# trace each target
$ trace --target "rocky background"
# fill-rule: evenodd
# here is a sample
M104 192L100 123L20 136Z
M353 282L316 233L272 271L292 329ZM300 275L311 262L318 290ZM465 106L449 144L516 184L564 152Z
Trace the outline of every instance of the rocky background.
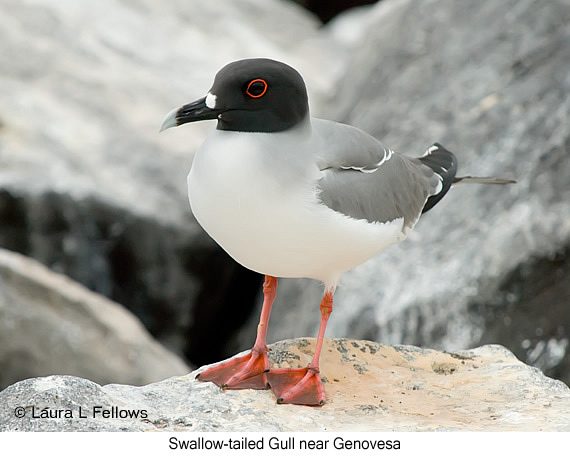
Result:
M457 153L461 174L515 177L519 183L508 188L459 186L422 219L409 239L346 275L337 295L328 335L453 350L493 343L505 345L526 363L539 367L549 376L570 382L570 5L564 0L484 0L477 2L390 0L345 11L336 16L320 11L318 16L286 0L201 1L107 0L80 3L73 0L0 0L0 247L10 251L0 254L0 389L25 378L56 373L78 375L97 381L142 384L160 379L148 372L125 377L142 351L168 360L160 369L151 362L138 366L166 378L188 368L219 360L251 345L257 324L261 277L240 267L210 240L193 219L187 202L185 178L197 147L214 124L206 122L157 134L163 116L171 109L205 94L218 68L238 58L264 56L284 60L299 69L308 84L312 114L360 126L403 154L418 155L436 140ZM306 280L283 280L269 331L270 341L316 334L320 285ZM81 359L89 360L93 373L79 367ZM117 311L113 303L97 294L121 304L131 312ZM172 353L156 346L149 333ZM102 353L86 357L89 347Z

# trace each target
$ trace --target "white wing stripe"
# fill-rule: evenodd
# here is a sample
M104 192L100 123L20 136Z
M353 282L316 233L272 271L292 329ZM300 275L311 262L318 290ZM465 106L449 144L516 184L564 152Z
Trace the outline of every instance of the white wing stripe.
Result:
M350 169L355 170L366 173L372 173L376 171L386 162L392 157L393 153L392 149L384 149L384 156L380 161L375 164L361 167L353 166L341 166L341 169L349 170Z

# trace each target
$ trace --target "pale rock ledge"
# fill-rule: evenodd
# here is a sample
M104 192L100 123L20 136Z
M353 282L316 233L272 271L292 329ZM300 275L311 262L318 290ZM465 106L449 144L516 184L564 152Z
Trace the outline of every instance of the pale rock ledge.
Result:
M121 385L101 385L72 376L54 376L21 381L0 392L0 431L92 430L97 431L437 431L460 430L495 431L570 431L570 389L563 383L546 377L539 371L520 362L502 346L489 345L466 351L449 353L409 346L389 346L366 341L327 338L322 355L322 375L326 382L328 401L323 407L277 405L271 391L224 391L212 384L194 380L196 372L140 387ZM307 364L314 349L314 339L301 338L271 344L271 360L273 365L296 367ZM125 414L139 412L139 418L118 418L110 415ZM17 407L24 407L25 415L22 419L15 416ZM42 414L61 414L56 418L33 418ZM79 418L79 407L87 418ZM109 417L103 417L102 410L108 410Z

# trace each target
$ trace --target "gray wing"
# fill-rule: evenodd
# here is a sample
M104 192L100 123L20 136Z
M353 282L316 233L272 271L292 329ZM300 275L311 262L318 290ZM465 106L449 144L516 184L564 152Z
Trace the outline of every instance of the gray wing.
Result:
M374 138L355 128L341 124L335 124L335 129L325 122L316 125L321 130L319 134L329 134L334 138L326 142L333 145L318 156L318 163L322 176L318 184L321 201L330 208L348 216L373 222L388 222L398 218L403 218L405 227L412 228L417 221L428 198L441 190L441 178L436 175L432 169L425 165L418 159L411 159L391 151Z

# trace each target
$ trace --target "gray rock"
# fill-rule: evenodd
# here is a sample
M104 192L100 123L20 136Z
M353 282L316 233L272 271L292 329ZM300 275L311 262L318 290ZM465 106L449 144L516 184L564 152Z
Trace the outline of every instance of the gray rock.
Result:
M352 54L335 92L321 109L331 117L367 130L399 152L417 156L433 142L438 140L458 155L460 174L516 177L518 184L507 187L466 185L455 188L430 212L425 214L407 240L379 254L375 259L345 275L337 292L327 334L333 337L349 336L389 343L405 343L451 350L501 342L523 359L570 383L570 260L570 81L567 70L570 59L570 4L560 1L482 1L474 3L445 0L423 2L385 0L368 10L337 18L327 31ZM314 285L306 292L306 284L287 283L286 287L301 289L301 297L276 304L268 335L279 338L289 331L314 335L317 331L319 297ZM282 322L295 319L295 328L282 327Z
M187 373L189 369L183 361L154 340L138 320L129 313L124 307L88 290L84 287L64 276L53 272L37 262L15 253L0 249L0 366L0 389L22 379L53 374L66 374L85 377L102 384L118 382L135 385L140 385Z
M327 339L324 346L321 371L329 401L320 408L277 404L271 391L224 391L212 384L194 381L195 373L140 387L117 385L101 386L78 377L58 376L30 379L15 384L0 392L0 431L218 431L233 432L256 431L381 431L454 430L499 431L570 431L570 389L561 382L547 378L536 369L523 364L501 346L485 346L472 350L449 353L406 346L390 346L364 341L341 339ZM272 363L281 367L305 365L311 357L315 339L296 339L272 345ZM128 413L138 414L138 418L120 418Z
M293 63L303 61L307 46L318 34L318 22L297 6L276 0L169 2L114 0L107 2L41 1L27 4L14 0L4 0L0 6L0 98L0 246L31 256L52 268L125 305L141 319L154 336L175 351L201 363L224 352L224 334L230 334L245 319L260 286L260 278L238 266L207 237L192 218L186 195L186 179L193 153L212 125L207 123L160 135L157 130L165 114L176 106L205 94L216 71L228 61L247 56L270 55ZM224 310L228 317L217 341L204 341L202 328L211 328L212 320ZM305 66L315 68L324 57L323 53ZM230 298L237 304L226 309Z

